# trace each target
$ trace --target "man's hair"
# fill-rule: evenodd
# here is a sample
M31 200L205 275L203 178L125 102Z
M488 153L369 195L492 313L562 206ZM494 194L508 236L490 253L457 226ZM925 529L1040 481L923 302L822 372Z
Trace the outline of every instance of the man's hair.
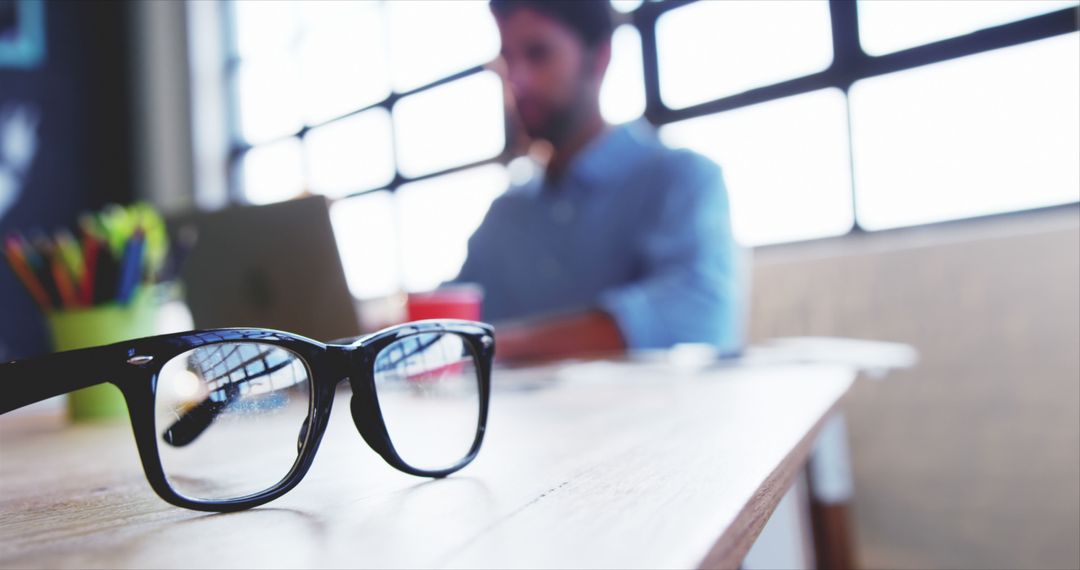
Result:
M492 12L497 18L503 18L520 9L530 9L553 19L568 27L580 37L588 47L594 47L610 39L613 28L613 22L608 0L490 0L489 5Z

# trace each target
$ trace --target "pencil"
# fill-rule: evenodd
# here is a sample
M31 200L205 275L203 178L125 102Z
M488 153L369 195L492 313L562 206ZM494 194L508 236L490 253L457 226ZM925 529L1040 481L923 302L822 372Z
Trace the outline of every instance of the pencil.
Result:
M23 238L22 243L22 251L28 266L36 277L50 302L50 306L59 308L63 302L52 274L50 260L54 247L44 234L37 232L28 242Z
M52 275L57 289L63 304L66 309L75 309L78 305L78 300L75 289L72 283L71 276L65 267L58 252L52 260L51 267Z
M74 283L81 282L82 273L85 269L85 263L83 259L83 253L78 243L70 231L65 228L55 233L55 241L57 252L60 258L65 264L68 271Z
M83 252L84 270L79 285L78 295L81 303L86 306L91 306L94 302L94 288L97 270L98 258L101 247L101 242L89 232L84 230L83 243Z
M19 250L19 245L17 240L9 238L6 244L5 253L9 263L15 273L19 279L43 312L49 313L52 308L50 301L42 286L28 266L25 258Z

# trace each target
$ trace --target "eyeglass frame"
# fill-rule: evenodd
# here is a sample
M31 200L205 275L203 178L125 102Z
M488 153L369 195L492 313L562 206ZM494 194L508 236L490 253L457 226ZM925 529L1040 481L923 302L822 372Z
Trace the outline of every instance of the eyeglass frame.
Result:
M366 443L395 469L416 476L443 478L468 465L477 456L485 434L490 396L490 376L495 349L494 328L486 323L448 319L438 319L412 322L390 327L366 336L324 343L288 332L257 328L229 328L191 331L141 338L98 347L59 352L50 355L0 364L0 383L5 385L5 397L0 403L0 415L55 396L108 382L116 386L124 396L143 469L150 486L160 498L176 506L205 512L231 512L253 508L279 498L297 485L310 468L327 426L337 387L347 380L352 388L350 407L354 423ZM169 484L158 450L155 408L157 381L162 368L175 357L199 347L225 343L258 343L284 348L301 358L309 373L310 400L307 433L290 470L276 485L254 494L222 500L199 500L180 495ZM475 360L478 385L479 409L477 429L470 450L457 464L438 470L418 469L406 463L395 450L383 418L375 387L375 361L381 350L397 341L426 333L450 333L462 338ZM95 371L91 381L89 371Z

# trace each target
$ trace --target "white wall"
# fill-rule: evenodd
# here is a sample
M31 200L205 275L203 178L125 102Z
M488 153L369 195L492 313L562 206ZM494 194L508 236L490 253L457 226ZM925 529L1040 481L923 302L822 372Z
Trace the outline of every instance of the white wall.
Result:
M1080 208L1065 209L763 249L756 252L751 329L754 339L785 335L834 335L904 342L917 346L922 358L917 369L892 375L883 383L864 381L857 385L846 406L851 434L856 488L855 512L859 561L869 568L1080 568Z

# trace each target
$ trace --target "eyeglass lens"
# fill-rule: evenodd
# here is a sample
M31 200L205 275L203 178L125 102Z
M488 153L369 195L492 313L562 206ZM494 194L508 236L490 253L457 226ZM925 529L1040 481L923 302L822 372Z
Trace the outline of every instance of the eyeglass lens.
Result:
M188 499L214 501L239 498L259 493L275 486L291 471L307 436L312 396L310 373L304 361L295 353L274 345L251 342L212 344L185 352L167 362L160 373L155 394L155 431L160 459L168 483L176 493Z
M422 470L435 471L456 466L467 457L476 439L480 418L480 383L476 358L467 342L460 335L439 332L418 334L400 339L382 349L376 356L374 375L377 399L390 440L399 457L411 467Z

